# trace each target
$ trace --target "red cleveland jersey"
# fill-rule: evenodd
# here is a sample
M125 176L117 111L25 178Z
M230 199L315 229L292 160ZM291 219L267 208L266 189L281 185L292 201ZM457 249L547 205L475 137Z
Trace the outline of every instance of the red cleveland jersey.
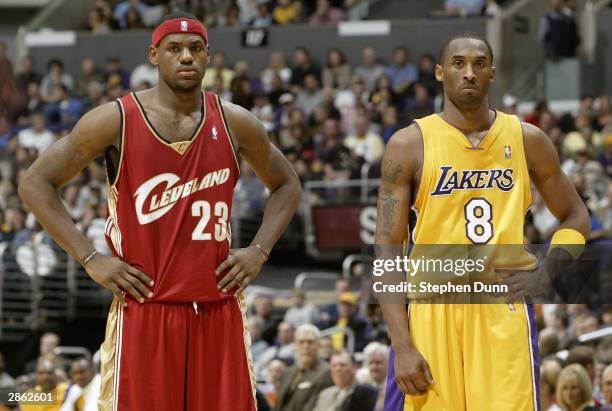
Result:
M227 297L217 291L214 269L228 256L231 241L230 214L234 187L240 175L234 149L227 130L219 98L213 94L204 93L204 114L191 140L174 143L166 141L154 129L136 95L133 93L118 100L122 115L122 143L120 159L113 184L108 184L109 215L105 231L108 243L115 255L144 272L155 280L151 301L186 302L196 301L201 302L219 300Z

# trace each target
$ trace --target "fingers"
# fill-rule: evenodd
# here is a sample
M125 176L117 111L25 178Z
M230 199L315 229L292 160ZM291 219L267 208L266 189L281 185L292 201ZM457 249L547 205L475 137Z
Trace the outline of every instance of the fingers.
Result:
M221 280L218 284L218 289L222 289L222 292L226 292L229 284L240 272L242 268L240 265L234 265L231 269Z
M138 278L134 276L129 273L123 273L123 279L129 282L139 293L144 298L150 298L153 294L142 281Z
M427 381L428 385L432 385L434 384L434 380L428 364L425 360L422 363L422 369Z
M122 277L121 277L115 281L121 288L127 292L138 301L141 303L144 302L144 297L138 290L131 282Z
M114 284L110 284L109 288L117 299L118 299L121 306L126 307L127 305L125 298L122 291Z
M221 274L235 263L235 259L233 258L232 251L230 251L230 255L219 265L215 271L217 275Z
M248 285L250 284L251 280L249 276L246 276L242 281L241 285L235 294L239 294L243 292Z
M148 276L143 272L128 264L125 264L126 271L133 276L137 278L143 283L149 286L153 286L154 285L154 281Z

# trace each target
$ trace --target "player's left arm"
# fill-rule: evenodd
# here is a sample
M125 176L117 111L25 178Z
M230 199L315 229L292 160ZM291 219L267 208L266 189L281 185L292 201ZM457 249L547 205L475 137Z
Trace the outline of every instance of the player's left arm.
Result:
M579 196L570 180L561 169L558 156L555 148L546 134L538 128L528 123L522 123L525 151L530 177L548 208L559 221L559 229L566 228L578 231L586 238L588 238L591 228L589 215L586 206Z
M535 276L528 272L517 272L500 282L509 286L508 299L511 303L523 295L537 295L549 288L551 282L562 298L567 296L561 275L577 256L573 251L581 247L571 247L589 237L591 227L588 211L569 178L562 172L556 150L549 138L542 130L528 123L522 123L526 159L530 177L551 213L559 220L559 226L556 232L560 234L561 241L556 241L553 236L552 246L548 256L540 266L542 275ZM563 244L558 247L554 247L555 243Z
M272 145L263 126L255 116L244 108L227 102L223 102L223 108L231 136L238 152L251 166L270 193L264 213L262 223L250 246L245 248L231 251L227 259L221 263L217 269L218 276L229 269L228 273L219 281L218 286L222 292L226 292L239 285L237 293L242 292L258 273L265 262L270 251L286 229L299 204L301 192L301 186L298 178L289 162L279 150Z

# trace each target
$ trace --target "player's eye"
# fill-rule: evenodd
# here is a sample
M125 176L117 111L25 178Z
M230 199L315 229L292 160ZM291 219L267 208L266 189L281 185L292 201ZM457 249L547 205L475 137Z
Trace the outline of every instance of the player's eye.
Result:
M201 47L199 46L192 46L191 49L191 51L196 52L197 52L201 51Z
M462 61L458 60L457 60L453 62L453 65L458 68L462 67L463 65Z
M168 49L169 51L174 53L177 52L178 52L178 47L174 46L173 46Z

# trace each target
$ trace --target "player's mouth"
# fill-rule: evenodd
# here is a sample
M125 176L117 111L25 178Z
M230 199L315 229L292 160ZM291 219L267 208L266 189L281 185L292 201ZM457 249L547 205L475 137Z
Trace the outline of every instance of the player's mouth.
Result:
M197 74L197 69L193 67L185 67L187 68L182 68L178 70L179 74L185 76L192 76L196 74Z
M474 90L474 91L478 90L478 87L475 85L466 85L461 87L462 90Z

